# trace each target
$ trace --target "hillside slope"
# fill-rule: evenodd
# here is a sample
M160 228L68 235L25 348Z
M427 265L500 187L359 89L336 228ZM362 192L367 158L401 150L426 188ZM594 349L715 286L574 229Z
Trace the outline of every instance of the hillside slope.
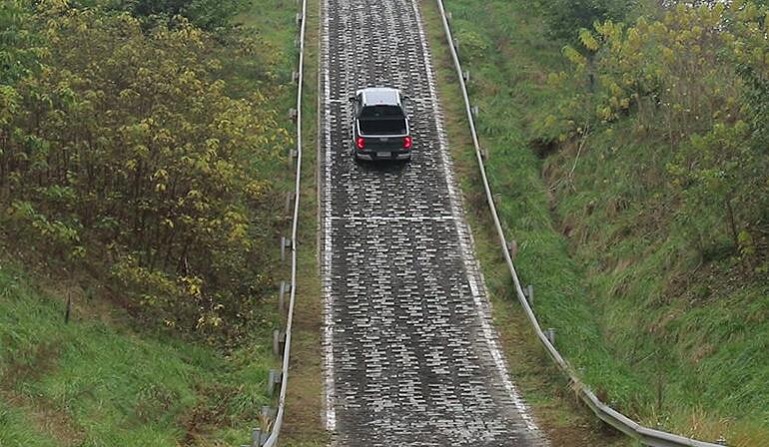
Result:
M689 90L688 97L711 98L714 92L730 92L722 106L715 99L709 107L715 118L697 121L672 106L687 92L659 93L659 111L651 115L640 91L638 103L613 97L611 83L633 74L613 56L611 45L633 45L633 33L640 33L648 49L635 49L640 59L653 62L668 38L698 39L680 28L706 26L719 16L744 12L681 8L661 11L651 4L629 11L626 17L641 29L599 27L592 40L574 28L571 40L563 40L547 29L548 11L521 2L448 0L463 64L471 72L470 93L480 110L478 121L483 146L489 150L488 170L508 234L519 242L518 269L525 283L533 283L537 292L536 309L545 326L557 328L559 347L604 400L648 425L708 440L727 439L730 445L754 446L769 443L769 426L765 425L769 398L763 385L769 373L767 309L769 302L764 232L759 201L747 202L735 219L746 224L734 234L718 203L694 205L692 189L681 192L675 187L697 185L694 177L675 185L676 167L686 156L695 161L721 141L724 149L740 130L711 136L730 100L741 105L741 119L752 122L745 86L727 75L720 58L730 45L716 39L697 41L706 57L710 48L722 50L708 62L707 88ZM744 178L766 179L758 167L766 161L759 148L742 165ZM663 23L669 34L653 38L641 34L657 28L656 21ZM747 40L747 31L733 31L750 45L764 45ZM681 60L688 49L671 46ZM680 133L671 141L670 120ZM632 55L634 50L624 47L617 54ZM689 77L705 76L692 69ZM659 82L669 82L662 70ZM705 166L709 159L700 159L698 166ZM640 65L637 71L654 69Z
M131 319L124 313L110 306L103 296L88 297L81 289L64 287L58 282L41 290L42 279L36 278L37 287L30 285L30 278L8 264L0 266L0 402L0 445L9 447L119 445L132 446L211 445L215 440L233 445L248 438L248 428L257 420L258 409L270 401L264 392L268 370L273 364L269 347L254 341L226 356L211 348L131 327ZM65 324L66 296L71 296L75 303L69 324Z
M279 362L272 354L272 330L279 322L275 278L286 274L276 242L285 228L284 199L294 180L284 162L291 121L284 113L293 101L294 23L295 5L281 0L169 2L139 1L119 4L104 0L30 2L15 0L0 3L0 56L11 63L0 65L0 446L98 446L240 445L250 439L250 430L262 423L261 406L274 403L266 391L267 372ZM73 302L69 323L64 323L67 299Z

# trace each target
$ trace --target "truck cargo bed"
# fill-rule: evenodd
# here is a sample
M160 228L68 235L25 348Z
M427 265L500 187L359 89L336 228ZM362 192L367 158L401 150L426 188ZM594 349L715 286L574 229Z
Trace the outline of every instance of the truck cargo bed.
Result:
M364 120L359 120L360 132L361 136L402 136L407 134L407 126L404 119L374 119Z

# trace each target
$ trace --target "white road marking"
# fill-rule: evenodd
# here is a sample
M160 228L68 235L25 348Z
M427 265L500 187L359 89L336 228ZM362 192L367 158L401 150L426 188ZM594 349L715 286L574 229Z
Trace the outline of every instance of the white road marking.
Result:
M413 222L442 221L450 221L457 218L454 216L333 216L329 219L339 221L353 221L376 222Z
M324 189L325 193L324 197L325 217L323 224L324 228L324 255L323 276L324 308L324 340L323 347L324 351L325 395L325 423L327 431L332 432L336 431L336 412L333 404L335 399L333 338L334 325L333 316L333 303L334 299L331 288L332 237L331 228L331 165L332 161L331 150L331 109L330 76L328 67L329 37L329 25L328 0L323 1L323 24L322 49L324 93L324 151L325 155L324 162L325 168Z

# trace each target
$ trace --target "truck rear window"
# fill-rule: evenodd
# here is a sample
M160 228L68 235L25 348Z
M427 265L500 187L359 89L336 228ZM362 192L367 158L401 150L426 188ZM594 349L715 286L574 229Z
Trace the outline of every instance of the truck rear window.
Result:
M360 118L374 118L397 117L403 117L404 115L402 110L399 106L393 105L377 105L373 106L367 106L363 108L360 114Z

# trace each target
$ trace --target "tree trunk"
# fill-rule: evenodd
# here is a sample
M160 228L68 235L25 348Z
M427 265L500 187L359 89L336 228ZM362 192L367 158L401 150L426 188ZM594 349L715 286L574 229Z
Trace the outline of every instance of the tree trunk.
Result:
M725 199L725 204L727 212L727 222L732 238L735 249L739 250L739 238L732 205L731 203L731 199L728 195Z

